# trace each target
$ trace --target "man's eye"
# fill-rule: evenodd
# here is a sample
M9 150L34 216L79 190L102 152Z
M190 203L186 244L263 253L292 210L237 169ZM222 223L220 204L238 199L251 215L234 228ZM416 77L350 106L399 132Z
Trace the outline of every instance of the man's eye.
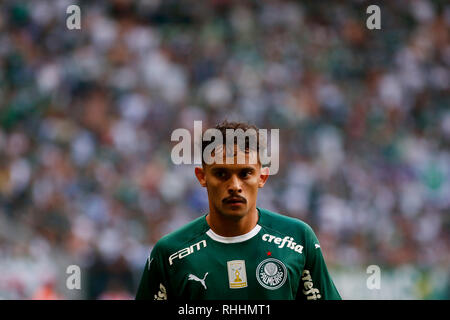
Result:
M251 171L249 170L245 171L244 170L241 174L242 177L247 177L251 175Z
M221 178L226 176L226 173L222 171L218 171L220 172L216 172L216 176Z

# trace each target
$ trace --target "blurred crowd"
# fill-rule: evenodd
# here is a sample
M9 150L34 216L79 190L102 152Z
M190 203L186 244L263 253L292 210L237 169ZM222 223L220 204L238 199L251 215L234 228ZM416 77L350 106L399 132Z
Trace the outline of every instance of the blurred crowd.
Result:
M171 160L171 132L179 127L192 130L194 120L203 120L203 130L223 120L247 121L265 129L280 128L280 169L259 192L258 206L301 219L311 225L318 236L332 275L356 266L378 265L384 270L408 267L421 271L416 298L450 298L450 219L450 124L449 89L450 44L449 40L450 6L443 0L384 1L381 7L381 30L367 30L367 1L295 1L189 0L17 1L7 0L0 2L0 299L71 298L65 286L67 264L79 265L82 271L82 289L75 298L87 299L133 299L149 251L160 237L208 211L207 193L194 178L193 165L174 165ZM68 30L66 8L73 3L81 7L81 30ZM437 273L440 290L425 281ZM357 299L358 293L353 292L342 296Z

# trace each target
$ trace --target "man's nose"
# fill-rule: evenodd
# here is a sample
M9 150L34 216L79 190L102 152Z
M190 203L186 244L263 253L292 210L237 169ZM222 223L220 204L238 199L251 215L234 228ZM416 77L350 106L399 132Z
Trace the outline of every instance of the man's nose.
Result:
M230 181L228 187L228 191L230 194L237 193L241 193L242 191L241 182L239 178L237 176L233 175L232 176L230 179Z

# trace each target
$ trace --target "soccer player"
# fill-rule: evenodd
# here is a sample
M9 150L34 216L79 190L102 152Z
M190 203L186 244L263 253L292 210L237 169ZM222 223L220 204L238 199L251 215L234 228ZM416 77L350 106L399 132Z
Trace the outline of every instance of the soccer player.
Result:
M310 226L300 220L282 215L256 206L258 189L263 187L269 176L268 168L261 165L260 158L254 163L248 159L252 152L257 152L266 145L257 137L256 149L246 142L244 149L238 148L237 143L231 155L223 151L224 160L208 164L203 161L202 167L195 167L195 175L202 186L206 188L209 202L209 212L159 240L155 245L146 263L136 297L136 299L152 299L156 300L177 299L189 300L208 299L221 300L242 299L314 300L321 299L341 299L327 269L318 240ZM238 122L223 122L215 127L222 133L224 144L226 139L226 129L259 130L254 126ZM245 153L245 165L236 160L240 151ZM231 164L225 159L230 156L234 158ZM205 147L203 142L202 153Z

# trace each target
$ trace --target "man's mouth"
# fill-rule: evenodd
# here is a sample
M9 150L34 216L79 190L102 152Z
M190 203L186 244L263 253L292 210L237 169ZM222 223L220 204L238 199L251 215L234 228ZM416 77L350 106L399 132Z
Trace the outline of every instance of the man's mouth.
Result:
M229 204L235 204L244 203L242 204L246 203L246 202L245 198L239 197L232 197L224 199L224 203Z

